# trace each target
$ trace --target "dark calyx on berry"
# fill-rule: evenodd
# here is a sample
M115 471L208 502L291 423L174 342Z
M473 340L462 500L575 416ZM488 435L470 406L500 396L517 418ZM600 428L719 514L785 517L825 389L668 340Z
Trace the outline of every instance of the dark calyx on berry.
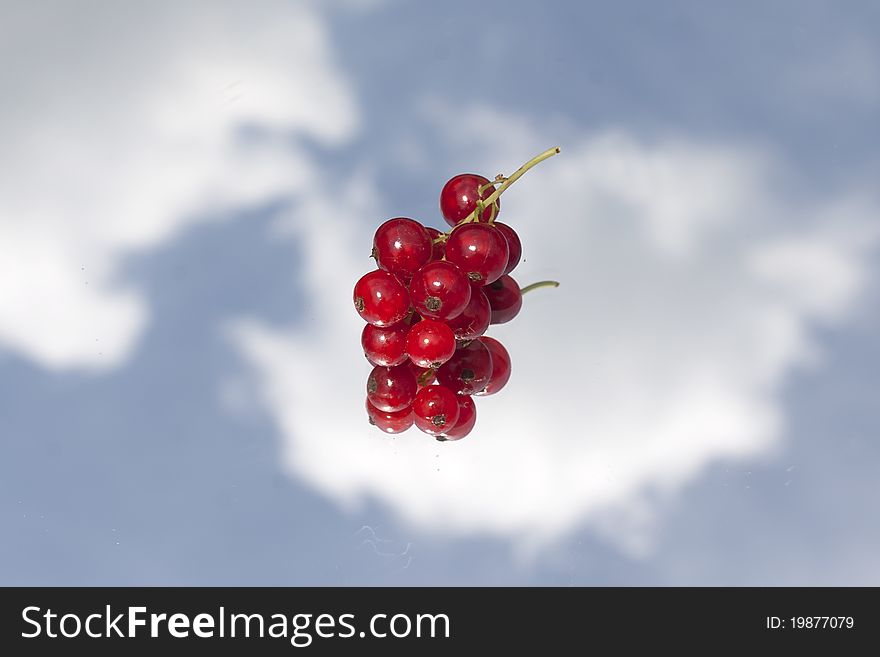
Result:
M453 357L437 370L437 379L439 384L458 394L469 395L482 391L491 380L493 368L491 353L485 344L476 339L465 347L458 348Z
M409 286L409 296L416 310L425 317L438 320L446 320L454 318L465 309L471 298L471 286L462 270L453 263L446 261L432 261L421 268L414 274Z
M446 433L447 429L453 427L458 420L459 414L459 407L457 396L451 391L443 386L436 385L426 387L419 391L412 406L416 426L422 431L436 436Z
M503 234L491 224L469 223L457 226L451 233L446 243L445 257L447 261L458 265L471 281L480 282L484 285L494 282L502 275L508 263L509 249L507 241Z

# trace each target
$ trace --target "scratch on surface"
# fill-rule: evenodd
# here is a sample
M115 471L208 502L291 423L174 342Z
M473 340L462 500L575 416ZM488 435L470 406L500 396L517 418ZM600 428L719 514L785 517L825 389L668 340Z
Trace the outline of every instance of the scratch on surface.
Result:
M364 525L353 534L364 537L357 549L369 546L377 556L381 557L390 561L400 560L403 562L399 569L401 571L406 569L411 565L413 557L411 551L413 544L412 542L407 542L403 550L399 552L395 551L390 551L394 548L390 545L396 542L392 540L380 537L374 529L368 525Z

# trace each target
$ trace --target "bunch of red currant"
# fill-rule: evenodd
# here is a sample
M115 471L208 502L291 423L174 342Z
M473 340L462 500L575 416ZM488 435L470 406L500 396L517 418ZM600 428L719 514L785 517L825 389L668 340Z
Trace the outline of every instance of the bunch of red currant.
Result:
M507 323L520 312L523 291L545 285L559 285L551 280L521 288L509 274L519 263L522 253L521 241L512 227L496 221L500 208L499 196L529 168L560 151L554 147L529 161L508 178L500 175L493 181L476 174L460 174L447 181L440 194L440 210L451 229L446 234L408 218L392 218L382 224L375 233L372 254L379 268L364 275L354 286L353 301L358 314L367 322L360 337L366 358L374 366L367 380L367 412L370 423L388 433L397 434L414 425L441 440L459 440L472 431L477 417L473 397L498 393L507 382L511 372L510 355L499 341L484 335L490 324Z

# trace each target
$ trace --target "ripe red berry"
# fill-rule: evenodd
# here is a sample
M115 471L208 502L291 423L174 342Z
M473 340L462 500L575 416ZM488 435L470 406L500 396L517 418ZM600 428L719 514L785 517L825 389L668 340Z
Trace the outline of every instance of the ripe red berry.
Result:
M478 198L486 199L496 190L486 177L476 174L460 174L448 180L441 191L440 200L440 210L448 224L454 226L473 212ZM485 223L497 217L500 207L500 201L496 199L492 206L485 207L478 220ZM479 192L482 186L484 191Z
M405 317L409 311L410 303L409 296L403 284L391 274L382 270L375 270L364 275L355 285L353 296L354 305L361 318L370 324L381 327L393 325Z
M445 243L442 241L434 241L442 235L441 231L431 227L426 227L425 229L431 238L433 247L430 261L438 261L444 259Z
M509 249L506 239L502 233L492 225L476 223L458 225L451 233L446 243L445 252L446 260L459 266L472 282L485 285L499 279L508 263Z
M442 435L457 423L459 416L459 406L457 397L453 392L442 386L433 385L426 387L419 391L412 405L415 425L422 431L434 435Z
M451 329L444 323L435 320L425 319L411 327L407 336L406 350L412 362L419 367L436 369L451 358L455 352L455 337Z
M446 323L451 327L457 339L462 340L470 340L482 335L487 329L490 323L491 315L491 308L483 287L474 285L471 290L471 297L469 303L461 313Z
M445 261L430 262L417 271L413 277L409 287L409 295L417 311L424 317L443 320L451 319L461 313L467 305L471 296L471 287L465 274L453 263Z
M418 222L408 218L399 217L387 220L378 228L374 236L373 247L373 254L380 268L407 279L417 270L431 259L433 249L430 236L423 225Z
M477 395L491 395L496 393L501 390L508 381L511 374L511 362L509 354L504 346L497 340L488 336L482 336L478 340L484 344L488 349L491 355L492 361L492 373L489 381L485 388L479 392L475 393Z
M459 395L458 398L459 412L459 416L458 420L453 428L448 430L442 437L438 436L438 440L448 440L450 441L459 440L469 434L475 425L476 419L476 406L474 401L471 396Z
M378 409L367 400L366 407L369 422L384 432L390 434L397 434L407 430L414 424L414 414L410 405L397 412L386 412Z
M405 350L407 334L410 326L405 322L399 322L389 327L377 327L370 324L366 324L362 332L361 342L366 358L373 364L388 367L398 365L408 360Z
M518 314L522 305L522 294L516 281L508 275L504 275L496 281L483 288L490 304L491 310L491 324L500 324L508 322Z
M491 354L488 348L480 340L474 340L465 346L458 348L452 358L437 370L437 379L439 384L448 388L458 394L471 395L484 389L488 384L491 378L493 368Z
M381 411L388 412L394 412L402 410L411 404L415 398L418 388L415 377L407 365L401 365L394 367L374 367L367 380L367 398L372 405Z
M515 231L508 225L500 222L494 222L494 226L503 234L507 242L509 251L508 262L502 274L509 274L519 263L522 257L522 245L519 237Z

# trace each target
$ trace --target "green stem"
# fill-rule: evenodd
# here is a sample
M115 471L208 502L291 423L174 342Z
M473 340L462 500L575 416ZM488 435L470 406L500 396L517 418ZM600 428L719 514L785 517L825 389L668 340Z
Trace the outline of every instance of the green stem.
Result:
M521 294L523 295L532 290L544 287L559 287L560 283L556 281L548 280L533 283L520 289Z
M473 222L478 220L477 216L482 208L489 207L499 198L502 193L531 168L560 152L560 147L553 147L536 156L524 164L506 179L492 194L482 201L475 210L459 223L466 223Z
M420 374L417 380L419 387L423 387L429 381L435 377L436 373L434 369L430 369Z

